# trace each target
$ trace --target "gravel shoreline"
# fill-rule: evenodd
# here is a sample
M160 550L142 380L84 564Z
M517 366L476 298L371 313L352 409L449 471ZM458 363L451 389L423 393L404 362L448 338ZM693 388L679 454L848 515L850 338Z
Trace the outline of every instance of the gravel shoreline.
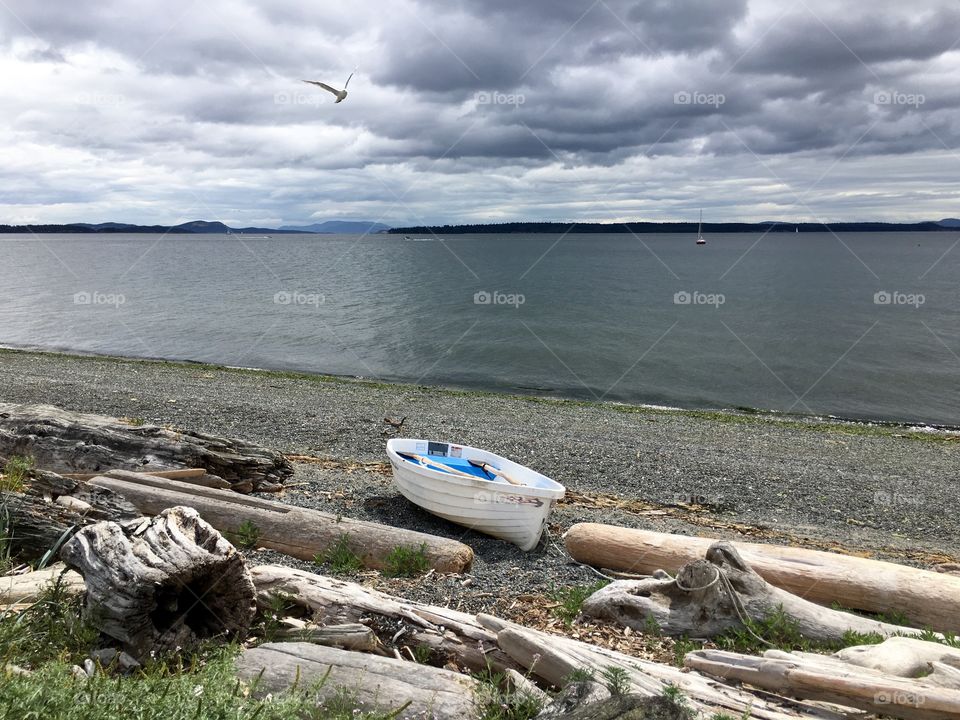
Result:
M550 592L552 587L596 581L592 571L572 563L561 551L558 535L575 522L603 522L688 534L793 542L813 546L836 545L867 554L923 565L960 558L960 520L954 510L960 478L960 437L959 433L768 415L685 411L540 399L282 373L235 370L201 365L5 350L0 352L0 401L42 403L247 439L287 453L332 458L329 463L297 463L292 484L278 500L461 539L475 548L476 562L471 578L435 576L425 581L377 580L379 586L404 595L474 611L508 612L512 596ZM403 435L447 440L483 447L528 465L564 484L571 491L608 501L563 503L551 515L552 542L532 554L432 517L398 495L384 469L385 417L404 418ZM615 504L609 496L652 504L667 514L637 514ZM255 560L299 564L272 552L254 552Z

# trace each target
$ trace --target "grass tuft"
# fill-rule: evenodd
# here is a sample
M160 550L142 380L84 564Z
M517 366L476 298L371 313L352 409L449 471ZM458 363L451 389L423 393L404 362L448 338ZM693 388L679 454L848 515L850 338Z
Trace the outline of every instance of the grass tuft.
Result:
M30 472L35 466L35 461L33 457L27 456L13 456L8 459L0 476L0 491L5 492L23 492L26 480L30 477Z
M423 543L419 548L400 546L395 547L386 557L383 572L387 577L414 577L424 574L429 568L429 561L426 554L427 545Z
M349 547L349 535L342 534L337 541L324 552L314 556L314 562L323 565L327 565L333 574L351 574L363 569L363 564L360 557Z
M255 524L248 520L246 520L239 525L234 531L226 531L224 534L231 543L238 547L248 549L252 549L256 547L261 535L261 531Z
M552 609L553 613L563 621L566 626L570 627L581 611L584 601L595 592L609 584L608 581L599 581L588 585L579 585L551 590L550 597L560 605Z

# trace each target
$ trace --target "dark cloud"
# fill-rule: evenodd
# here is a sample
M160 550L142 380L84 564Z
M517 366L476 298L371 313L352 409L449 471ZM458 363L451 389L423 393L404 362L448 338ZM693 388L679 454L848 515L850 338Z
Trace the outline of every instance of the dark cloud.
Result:
M606 187L627 183L664 200L657 212L685 202L691 187L707 176L724 184L768 170L815 180L824 172L862 168L845 183L894 183L890 162L925 168L927 157L950 158L960 140L960 92L955 87L960 8L949 0L900 4L884 0L861 7L811 0L791 6L771 0L528 0L402 0L349 5L282 0L94 2L7 0L0 13L4 145L0 145L7 206L52 204L61 186L66 209L93 202L103 177L115 196L181 198L185 187L203 188L213 203L231 197L264 203L264 213L292 221L304 219L316 198L334 197L354 212L476 213L471 196L495 214L576 204L580 213L601 207ZM340 85L357 66L347 102L334 106L330 94L299 82L306 77ZM943 173L929 177L930 197L942 197ZM455 178L465 197L452 203L446 178ZM651 211L637 194L634 214ZM655 165L656 177L637 176Z

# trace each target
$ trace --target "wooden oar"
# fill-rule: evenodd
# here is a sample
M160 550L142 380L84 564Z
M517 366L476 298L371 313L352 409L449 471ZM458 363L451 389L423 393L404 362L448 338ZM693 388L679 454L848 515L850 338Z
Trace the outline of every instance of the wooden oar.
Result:
M489 463L482 461L469 459L468 461L470 465L480 468L491 474L501 477L512 485L523 486L522 482L518 481Z
M477 479L475 476L458 470L442 463L432 460L425 456L409 453L398 452L397 454L405 459L415 461L422 465L443 471L456 476L473 480Z

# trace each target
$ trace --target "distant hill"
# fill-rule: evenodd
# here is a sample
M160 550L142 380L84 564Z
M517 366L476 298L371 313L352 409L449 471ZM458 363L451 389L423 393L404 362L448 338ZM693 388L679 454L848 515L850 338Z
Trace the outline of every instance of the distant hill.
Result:
M348 234L371 234L390 231L390 226L378 222L366 221L349 221L332 220L303 226L282 226L280 230L315 233Z
M960 219L954 218L949 218L940 220L937 224L943 227L950 228L960 228Z
M252 227L232 228L221 222L196 220L173 226L154 225L150 226L111 222L95 224L85 223L29 225L14 226L10 225L0 225L0 233L144 233L203 234L293 234L299 231L292 230Z
M421 226L392 228L389 232L393 234L431 234L547 233L577 233L581 234L604 233L692 233L697 231L698 222L653 222L597 223L516 222L505 223L433 226ZM881 232L944 231L952 227L932 221L914 223L854 222L818 223L799 223L775 221L766 221L759 223L703 223L703 231L708 233L773 232Z

